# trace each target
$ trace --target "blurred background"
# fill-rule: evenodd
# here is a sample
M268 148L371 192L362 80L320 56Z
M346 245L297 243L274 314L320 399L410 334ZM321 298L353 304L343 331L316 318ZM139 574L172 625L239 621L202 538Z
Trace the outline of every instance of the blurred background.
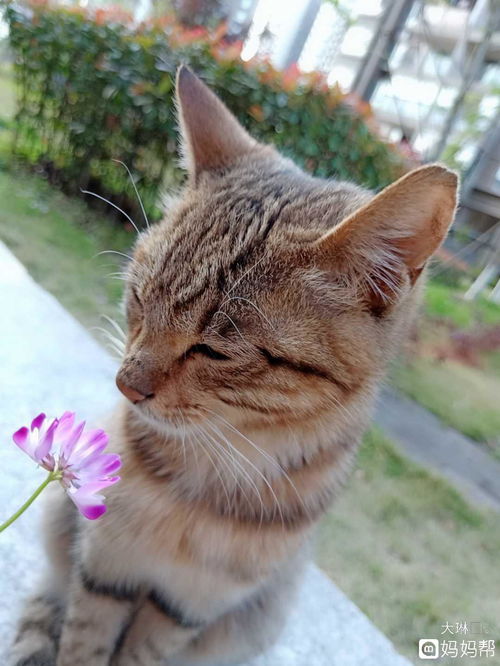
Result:
M458 635L455 640L497 640L500 617L500 251L500 0L167 0L50 2L34 0L21 3L4 2L0 31L0 237L41 285L47 288L104 345L102 314L120 320L122 256L135 241L131 218L140 226L161 216L161 195L183 182L179 166L173 80L179 62L186 62L215 90L256 137L272 143L314 175L351 180L377 191L416 165L439 159L462 175L461 207L451 234L433 262L420 320L390 376L372 428L361 450L358 467L346 491L324 521L318 540L318 563L387 636L416 664L418 638L442 638L442 626L476 622L477 636ZM500 663L498 643L496 660L487 654L453 653L439 663L472 663L476 657ZM105 249L118 254L99 255Z

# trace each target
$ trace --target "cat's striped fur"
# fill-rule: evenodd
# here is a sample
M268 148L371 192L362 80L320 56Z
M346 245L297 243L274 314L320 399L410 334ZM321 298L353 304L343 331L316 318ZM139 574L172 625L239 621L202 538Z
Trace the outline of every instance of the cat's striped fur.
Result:
M163 222L140 235L129 270L127 290L128 340L117 384L130 401L120 406L110 420L111 449L123 455L122 483L109 489L109 512L97 522L83 522L58 492L46 516L51 571L37 595L28 605L13 646L13 666L140 666L238 663L266 648L279 633L308 552L312 530L344 480L367 422L377 384L414 311L416 295L426 261L445 236L455 209L456 176L436 165L413 172L376 197L353 185L312 179L274 151L253 141L211 92L185 68L177 81L180 113L190 178L180 198L171 205Z

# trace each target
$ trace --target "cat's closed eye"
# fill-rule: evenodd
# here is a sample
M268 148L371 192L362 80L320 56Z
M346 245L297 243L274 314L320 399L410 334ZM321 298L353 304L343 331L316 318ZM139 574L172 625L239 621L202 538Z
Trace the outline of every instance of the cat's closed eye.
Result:
M137 307L142 307L142 303L137 291L138 290L134 287L131 288L132 299L135 305L139 306Z
M208 345L204 344L195 344L186 352L186 356L194 356L192 355L200 354L210 359L215 360L230 360L230 357L223 353L216 350Z

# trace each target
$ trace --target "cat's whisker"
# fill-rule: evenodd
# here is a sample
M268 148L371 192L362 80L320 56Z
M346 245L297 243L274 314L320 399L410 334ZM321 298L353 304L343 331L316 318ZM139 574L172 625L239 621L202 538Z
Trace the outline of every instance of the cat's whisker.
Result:
M120 339L115 336L108 330L102 327L98 327L94 326L90 330L98 331L105 336L107 342L111 344L115 349L118 352L123 356L125 349L125 344L124 340Z
M129 274L127 270L121 270L117 271L110 273L107 274L106 277L116 276L120 276L124 278L124 279L128 278Z
M334 406L338 408L346 414L349 418L350 419L355 420L356 418L356 414L350 410L347 406L343 405L339 400L339 399L332 395L328 396L327 395L327 400L329 400Z
M123 358L123 354L118 347L108 340L107 339L104 343L112 358L116 361L120 363L121 363Z
M105 250L101 251L95 255L94 254L94 258L105 254L113 254L121 256L131 261L131 262L135 262L135 259L131 256L125 253L119 251L113 250Z
M102 314L101 317L111 325L118 334L123 342L124 341L125 341L127 336L124 330L118 323L118 322L111 317L105 314Z
M231 301L238 300L243 301L247 303L255 309L270 326L272 330L275 330L275 327L269 319L259 307L249 299L243 297L237 296L233 297L229 296L221 305L221 307L226 303Z
M117 272L113 273L110 273L105 275L106 278L119 280L122 281L127 282L129 279L128 275L121 272Z
M112 159L113 162L120 164L125 168L127 172L133 187L139 203L146 223L147 228L150 228L150 224L147 215L141 198L129 167L123 161L116 159Z
M123 355L119 352L118 348L117 348L110 343L107 343L106 346L111 355L114 360L120 363L123 359Z
M243 466L235 457L231 449L227 449L224 445L229 443L220 431L216 431L213 423L207 419L206 423L210 428L214 434L213 436L204 429L205 434L209 437L220 450L220 452L226 456L234 467L239 473L244 481L254 490L261 505L261 512L263 509L263 505L261 496L258 488L247 471ZM232 471L233 478L249 503L250 504L249 499L245 492L241 483L234 471ZM221 435L224 441L220 440Z
M230 322L233 326L241 338L244 343L247 344L247 342L239 329L233 320L226 312L219 310L218 310L213 314L214 318L217 314L221 314L225 316Z
M224 492L227 499L228 507L230 510L231 503L230 496L225 483L222 475L217 465L214 461L207 448L208 447L215 456L214 448L207 438L202 438L199 428L197 426L193 426L194 431L193 435L196 439L200 445L202 449L209 459L211 463L213 468L219 479ZM201 437L199 438L197 437L197 433Z
M110 343L105 343L106 348L110 354L110 355L113 359L119 363L121 362L123 357L120 353L119 350Z
M177 407L177 410L181 418L182 422L182 443L181 441L184 464L184 468L188 467L187 466L186 453L186 441L185 443L186 435L186 425L185 421L184 416L181 409Z
M221 431L220 436L224 439L231 448L235 454L243 458L246 463L254 470L263 481L269 490L273 497L277 507L281 520L284 529L284 519L280 503L278 499L274 490L268 480L262 472L256 465L249 460L247 456L246 456L233 445L228 438L225 437Z
M220 431L215 429L215 425L207 418L207 423L211 428L217 437L222 437L224 441L219 443L221 450L225 452L229 459L239 472L244 480L254 491L260 504L260 518L259 529L262 525L265 509L261 494L257 486L251 477L248 471L244 469L243 464L236 460L233 450L233 445L224 436ZM251 504L248 497L241 484L235 477L237 484L244 496L250 506ZM224 446L224 443L228 445L227 450ZM216 439L212 438L212 439L215 443Z
M90 195L103 201L110 205L124 215L131 224L137 233L140 234L140 230L130 216L118 206L109 200L102 196L96 193L86 190L80 189L81 193Z
M297 497L303 508L307 510L304 500L302 496L297 489L297 487L290 477L290 476L280 463L267 452L250 439L244 435L234 426L222 416L214 411L214 415L217 417L238 435L254 448L264 459L268 461L289 484Z
M297 489L294 483L286 471L277 460L247 437L240 432L236 427L215 411L209 410L214 416L220 419L223 423L255 449L264 459L268 461L291 486L300 502L305 507L304 501ZM201 408L205 410L209 408Z
M233 469L224 454L226 453L223 447L213 438L212 438L201 425L197 427L199 427L200 433L204 438L208 438L214 445L214 452L221 464L223 464L225 469L227 469L235 481L236 489L240 488L244 492ZM231 495L231 500L229 504L229 509L231 513L233 508L235 497L234 491Z
M249 274L263 261L265 257L263 256L256 262L246 271L241 275L229 289L227 293L228 296L244 278Z
M195 461L197 473L198 478L200 478L200 469L198 457L198 452L197 448L193 443L191 437L191 432L188 432L186 428L186 443L189 444Z

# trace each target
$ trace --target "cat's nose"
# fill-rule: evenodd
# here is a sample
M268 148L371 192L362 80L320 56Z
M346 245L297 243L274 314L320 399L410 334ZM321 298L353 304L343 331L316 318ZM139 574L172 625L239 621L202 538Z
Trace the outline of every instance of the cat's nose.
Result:
M135 388L129 385L118 375L116 378L116 384L118 389L122 392L124 396L132 402L136 403L141 401L148 397L152 397L152 394L146 395L141 392Z
M116 384L118 389L122 392L125 397L133 403L138 403L153 397L161 383L161 373L152 360L149 354L142 352L138 352L129 356L125 357L119 370L116 376Z

